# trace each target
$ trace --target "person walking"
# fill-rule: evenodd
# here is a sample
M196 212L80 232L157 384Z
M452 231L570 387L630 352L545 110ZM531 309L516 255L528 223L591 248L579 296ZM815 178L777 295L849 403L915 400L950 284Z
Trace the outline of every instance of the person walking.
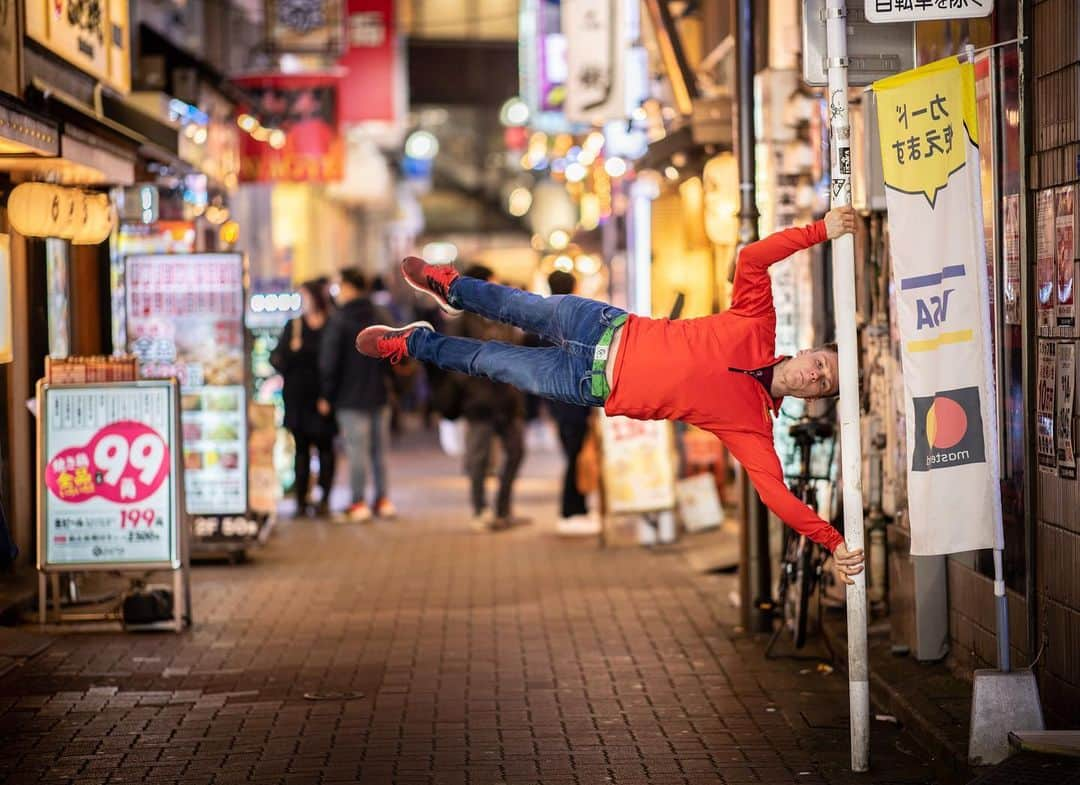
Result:
M598 526L589 518L586 496L580 492L577 474L577 463L587 435L591 411L590 407L549 399L546 403L548 410L556 424L560 443L566 463L562 486L560 517L557 523L557 529L561 534L596 533ZM576 279L572 273L556 270L548 276L549 287L553 296L572 295L576 287Z
M337 429L335 419L319 411L320 386L319 381L319 356L322 337L329 315L329 302L324 288L315 281L308 281L300 285L301 314L286 325L270 358L270 363L283 377L284 423L293 436L295 447L294 491L296 496L298 517L312 513L323 517L329 513L329 500L334 478L335 460L333 441ZM319 463L318 484L322 491L320 500L313 509L309 499L312 449L317 452Z
M472 526L475 531L501 530L513 526L512 507L513 489L524 455L524 394L513 386L487 378L455 374L450 381L459 393L461 413L466 422L465 445L465 463L470 485L473 515ZM463 337L478 340L499 340L509 343L520 343L521 333L513 328L467 312L457 324ZM489 511L485 483L492 460L493 445L500 444L502 456L493 516ZM462 273L470 278L482 281L491 281L495 273L485 265L473 264Z
M339 273L337 301L339 306L327 321L320 348L319 371L321 397L318 403L320 414L335 413L342 436L348 461L352 501L344 515L349 521L362 522L371 520L373 514L385 518L393 518L397 512L389 498L386 453L389 443L389 401L390 369L388 364L356 353L353 349L355 334L386 317L366 295L366 279L358 268L347 268ZM369 466L375 487L370 507L365 499Z
M768 267L796 252L855 230L857 218L853 208L840 206L810 226L786 229L743 248L738 257L731 307L722 313L688 320L655 319L634 315L605 303L572 296L544 297L460 276L453 268L410 257L402 262L402 274L411 286L432 296L445 311L467 310L539 334L556 345L551 348L529 348L439 335L425 322L398 328L380 324L363 330L356 338L356 349L365 355L397 361L407 357L504 382L567 403L604 408L606 413L640 419L682 420L715 434L741 463L765 504L790 527L829 549L838 579L850 585L863 568L863 550L848 551L842 534L790 492L786 486L773 441L773 420L785 396L813 399L838 395L838 359L834 344L801 350L794 356L775 356L776 317Z

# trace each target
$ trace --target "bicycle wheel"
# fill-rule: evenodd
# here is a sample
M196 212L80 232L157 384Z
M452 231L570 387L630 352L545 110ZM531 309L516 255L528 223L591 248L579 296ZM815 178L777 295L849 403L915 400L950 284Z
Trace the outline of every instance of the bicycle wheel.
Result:
M812 543L803 535L799 540L799 550L795 563L794 575L789 588L791 595L791 607L792 631L795 648L802 648L805 643L808 624L809 599L813 589L813 578L811 561L812 551Z

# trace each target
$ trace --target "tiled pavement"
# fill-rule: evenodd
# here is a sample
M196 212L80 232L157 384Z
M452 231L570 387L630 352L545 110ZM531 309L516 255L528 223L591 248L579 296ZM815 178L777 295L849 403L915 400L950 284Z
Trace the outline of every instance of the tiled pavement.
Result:
M609 783L950 783L905 733L888 722L874 722L871 774L849 773L846 682L840 672L824 675L805 662L763 660L761 639L733 634L736 613L724 603L733 578L692 576L678 552L653 553L639 548L599 550L593 542L560 540L551 533L557 459L531 456L520 484L518 512L533 516L535 523L491 536L470 533L458 463L418 444L415 436L397 454L392 467L401 520L358 527L310 521L286 524L249 564L195 567L193 580L196 627L188 634L66 633L46 651L0 680L0 781L7 783L258 783L393 783L397 785L605 785Z

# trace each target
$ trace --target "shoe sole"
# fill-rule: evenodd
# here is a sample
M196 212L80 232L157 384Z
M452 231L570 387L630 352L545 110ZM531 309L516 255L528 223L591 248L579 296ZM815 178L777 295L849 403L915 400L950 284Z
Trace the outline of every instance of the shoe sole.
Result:
M416 291L427 295L434 299L439 306L441 310L450 315L459 315L463 313L463 310L454 307L432 290L411 280L407 274L402 270L402 277L409 286Z
M372 325L359 332L354 340L354 349L362 354L360 351L359 344L360 335L365 331L374 327L383 326L389 327L394 331L406 330L414 328L419 329L426 329L435 332L434 326L428 321L421 320L410 323L400 327L391 327L388 325Z

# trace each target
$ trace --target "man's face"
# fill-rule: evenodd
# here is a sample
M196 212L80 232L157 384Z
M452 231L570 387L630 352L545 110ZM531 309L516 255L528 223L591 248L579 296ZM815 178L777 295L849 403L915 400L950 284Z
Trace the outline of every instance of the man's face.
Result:
M836 353L826 349L803 349L786 363L783 369L783 379L791 395L801 398L810 399L835 395L838 389L838 369Z

